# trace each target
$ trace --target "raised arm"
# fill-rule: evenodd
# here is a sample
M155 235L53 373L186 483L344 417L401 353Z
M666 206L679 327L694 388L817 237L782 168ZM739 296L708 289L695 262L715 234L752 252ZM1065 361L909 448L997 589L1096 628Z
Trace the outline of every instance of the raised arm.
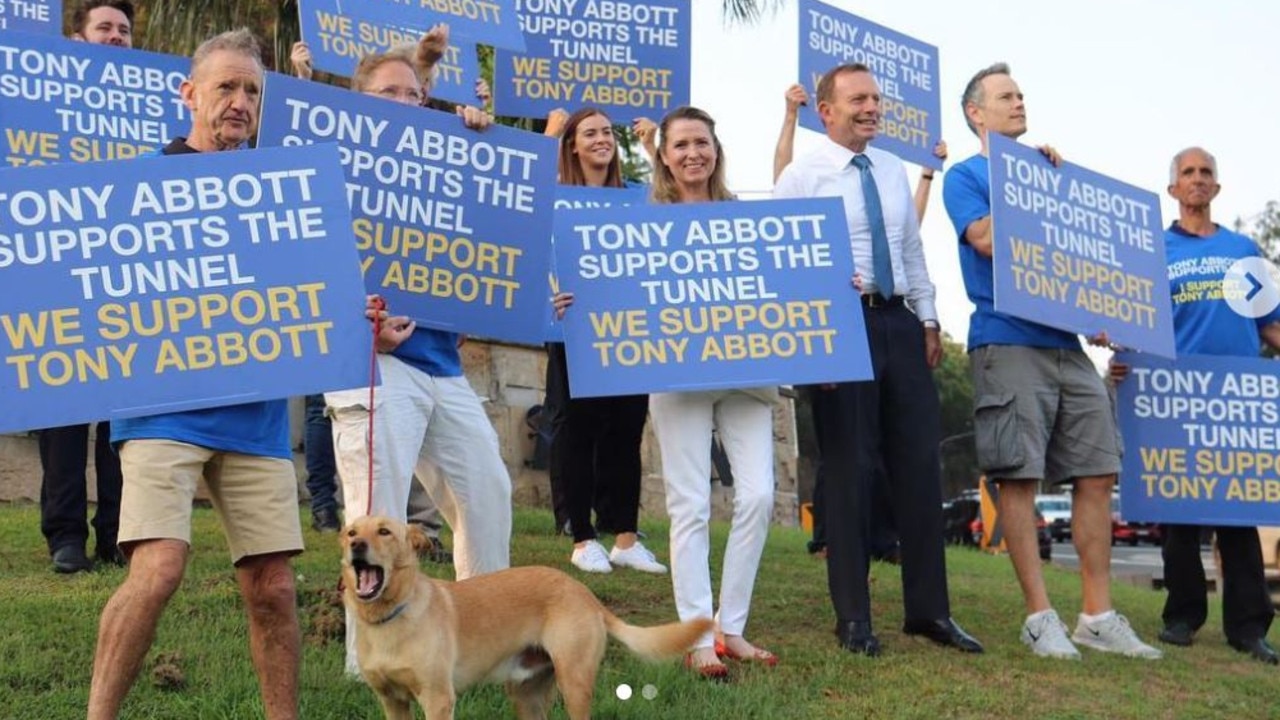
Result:
M935 172L932 168L922 168L915 190L914 201L918 222L923 222L927 208ZM947 144L941 139L934 147L933 154L944 162L947 158Z
M296 41L291 48L290 58L293 71L296 77L306 80L310 80L313 75L313 63L312 56L306 43L301 41Z
M633 130L640 141L643 148L650 158L651 163L657 163L657 144L656 139L658 131L658 126L650 119L646 117L639 117L633 123Z
M808 96L803 86L797 83L789 87L784 96L786 105L783 123L775 149L773 168L773 177L775 184L783 170L792 162L794 150L794 138L798 121L799 108L808 103Z

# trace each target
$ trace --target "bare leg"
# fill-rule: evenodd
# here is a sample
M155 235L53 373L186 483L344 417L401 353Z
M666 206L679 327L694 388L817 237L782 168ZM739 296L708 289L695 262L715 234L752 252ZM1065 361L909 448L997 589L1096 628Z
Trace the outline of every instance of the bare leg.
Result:
M300 630L296 613L296 594L292 572L287 555L278 553L246 557L236 568L236 574L248 615L251 657L258 677L266 717L270 720L291 720L297 717L298 677L300 658Z
M749 659L762 659L770 654L768 651L758 647L746 640L744 636L740 635L732 635L726 634L723 638L724 645L730 657Z
M637 534L633 532L625 532L616 534L614 545L620 549L625 550L635 545L638 538Z
M1083 477L1076 480L1073 501L1072 526L1073 542L1079 556L1082 583L1083 613L1090 615L1095 615L1111 610L1110 585L1111 538L1111 495L1115 480L1114 474L1100 477Z
M1001 479L999 486L999 522L1004 534L1012 563L1024 596L1028 615L1049 609L1051 605L1045 588L1040 560L1034 509L1034 499L1038 482L1033 479Z
M160 616L181 581L189 548L184 541L163 539L139 542L132 549L126 578L105 606L101 616L92 677L87 715L90 720L116 719L123 701L136 679L144 659L153 642Z

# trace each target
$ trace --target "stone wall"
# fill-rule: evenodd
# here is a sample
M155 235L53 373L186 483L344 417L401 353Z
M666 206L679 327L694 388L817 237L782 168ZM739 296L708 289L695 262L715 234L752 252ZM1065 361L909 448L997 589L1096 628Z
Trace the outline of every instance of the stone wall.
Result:
M529 467L534 454L534 440L524 418L529 408L543 401L546 355L541 348L472 339L463 346L462 354L466 375L484 403L485 411L498 432L502 457L512 477L515 504L549 508L551 503L548 472ZM774 408L775 469L777 482L773 521L791 526L798 523L797 490L798 464L794 403L786 395ZM0 435L0 500L38 500L40 470L35 436L28 434ZM650 428L646 427L642 448L643 478L641 504L644 515L666 516L659 450ZM292 434L301 492L306 492L301 483L306 473L301 451L302 417L301 400L291 402ZM727 519L731 511L732 491L716 483L713 489L713 517ZM90 482L90 498L95 493Z

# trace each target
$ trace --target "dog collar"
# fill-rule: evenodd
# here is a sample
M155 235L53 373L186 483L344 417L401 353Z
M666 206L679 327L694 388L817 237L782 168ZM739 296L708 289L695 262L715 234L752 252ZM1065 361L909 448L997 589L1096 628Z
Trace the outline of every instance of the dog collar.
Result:
M394 619L404 611L408 606L408 602L403 602L391 611L388 615L372 624L377 625L384 624Z

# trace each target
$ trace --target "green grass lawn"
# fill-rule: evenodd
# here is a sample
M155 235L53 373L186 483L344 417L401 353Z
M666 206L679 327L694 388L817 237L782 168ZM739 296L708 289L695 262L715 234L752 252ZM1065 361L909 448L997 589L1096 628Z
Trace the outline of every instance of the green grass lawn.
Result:
M957 620L987 645L985 656L965 656L901 634L901 593L897 568L878 564L872 569L877 623L885 654L873 661L836 648L823 564L807 555L802 531L777 527L771 534L758 579L748 637L782 657L778 668L737 668L733 683L721 686L697 680L675 662L653 665L636 661L612 642L598 681L594 717L607 719L738 718L815 720L823 718L1280 718L1280 678L1275 670L1232 652L1222 640L1217 599L1211 603L1211 620L1192 649L1166 648L1166 659L1155 663L1086 653L1080 663L1035 659L1017 640L1024 609L1008 560L961 548L948 552L952 604ZM36 507L0 505L0 629L0 718L83 718L99 611L125 573L121 568L67 577L53 574L40 534ZM166 612L144 673L124 705L124 718L222 719L262 717L248 655L243 615L219 525L211 511L197 510L195 548L185 582ZM308 551L295 561L304 644L301 697L302 718L381 718L371 691L342 677L341 613L334 605L339 553L336 539L307 530ZM669 577L619 570L609 575L582 578L610 608L630 622L648 624L675 618ZM569 540L552 536L549 513L521 510L516 516L512 561L568 568ZM1163 594L1117 583L1116 602L1144 639L1155 640ZM477 720L515 716L497 687L468 691L458 699L457 718ZM1068 570L1048 568L1049 593L1071 626L1079 606L1078 578ZM659 522L644 522L650 548L666 557L666 527ZM624 682L634 689L629 700L619 699L614 690ZM716 547L722 547L727 528L715 526ZM427 565L433 576L444 577L451 570ZM656 688L656 698L643 698L644 686Z

